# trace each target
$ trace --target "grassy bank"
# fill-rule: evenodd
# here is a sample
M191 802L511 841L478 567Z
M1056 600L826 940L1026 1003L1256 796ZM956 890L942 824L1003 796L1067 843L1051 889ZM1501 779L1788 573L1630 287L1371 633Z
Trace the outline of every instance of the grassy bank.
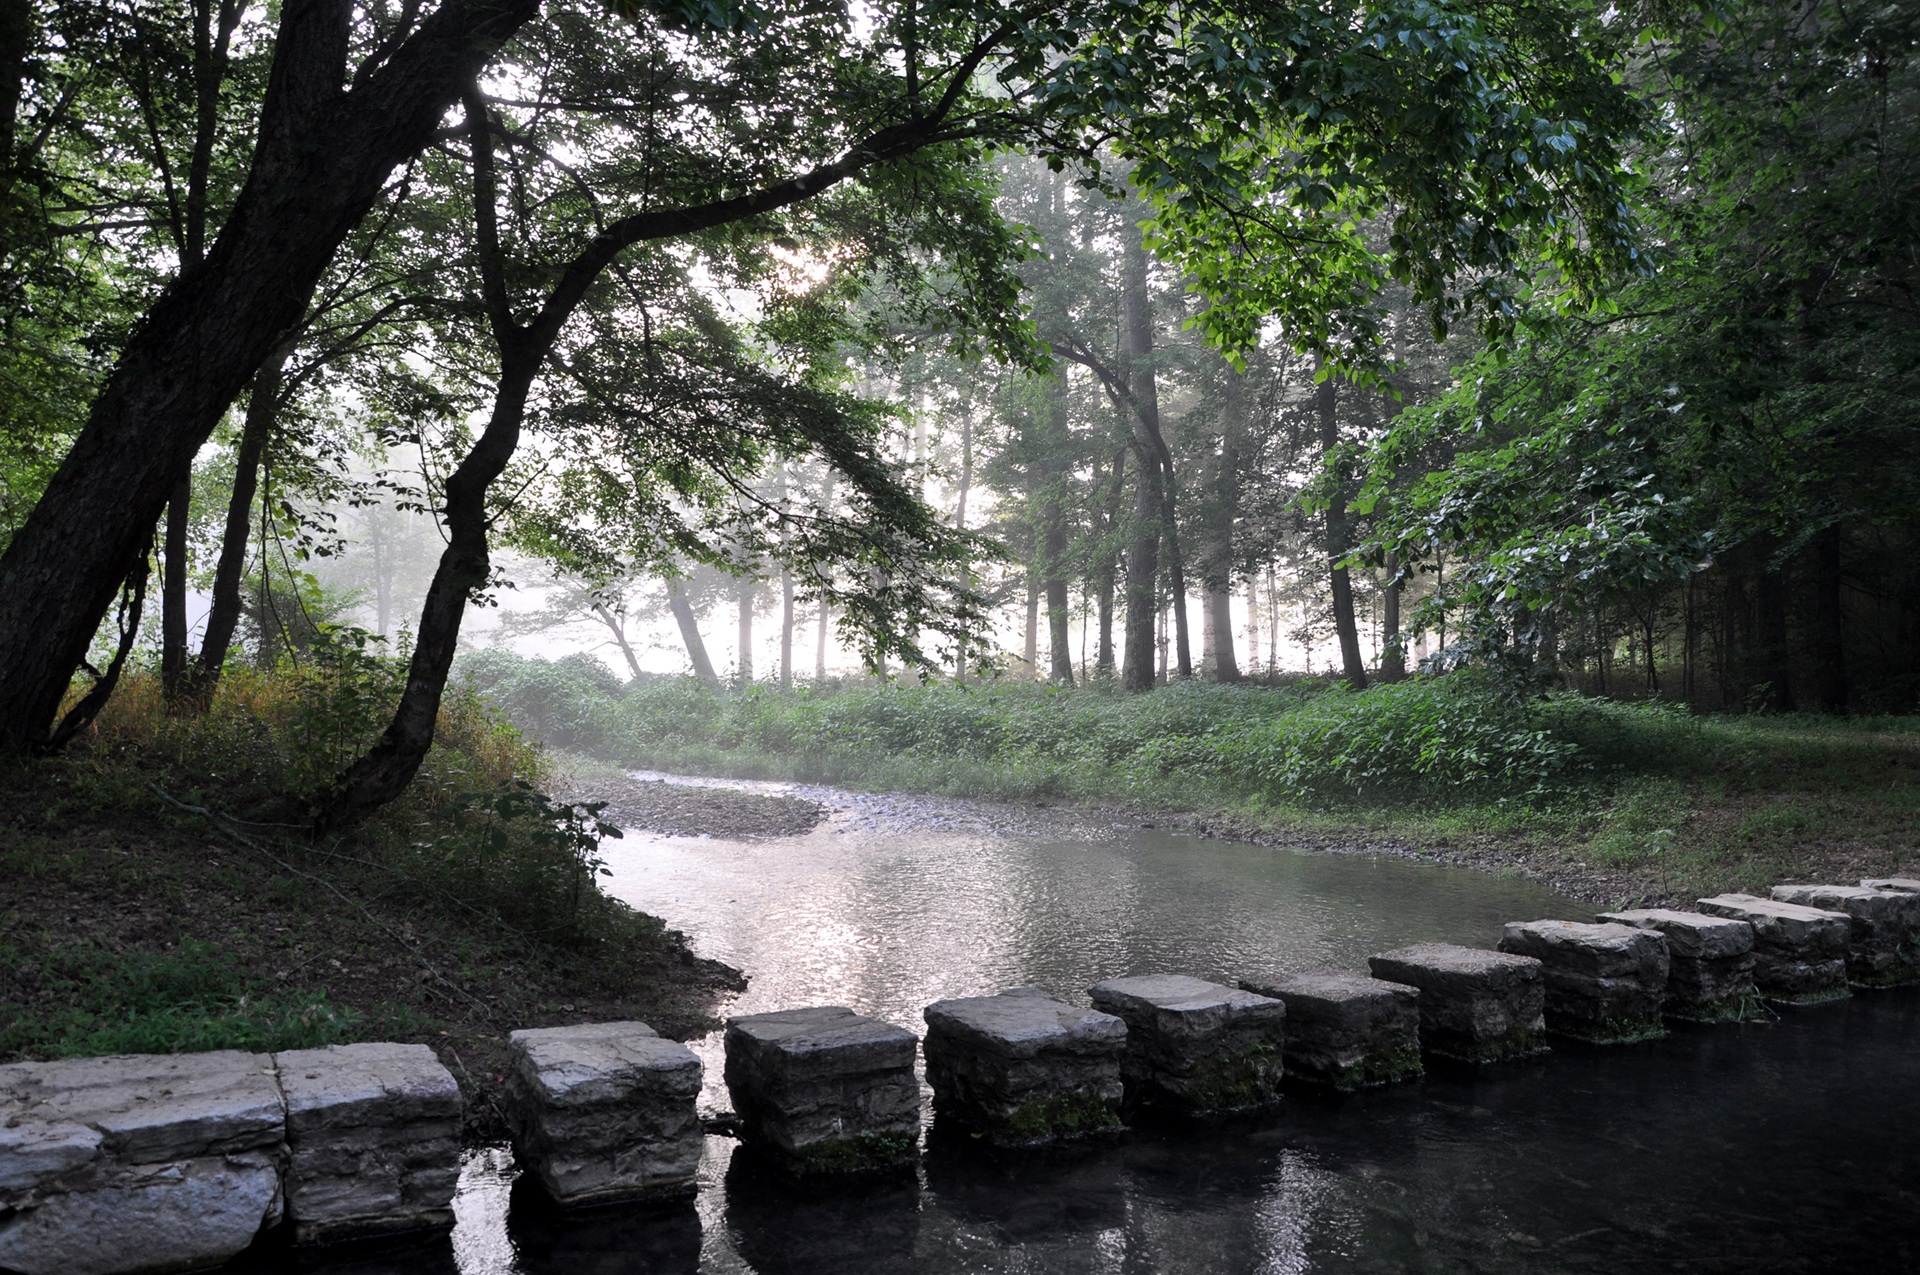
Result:
M1912 871L1920 862L1920 720L1906 718L1700 717L1660 704L1623 704L1566 694L1522 696L1468 673L1352 693L1321 683L1265 688L1187 684L1140 695L1017 684L711 690L690 679L659 679L626 686L589 659L544 663L486 651L466 661L470 684L533 735L627 766L1009 799L1108 802L1186 814L1214 832L1266 840L1387 843L1485 866L1524 869L1596 900L1679 899L1784 880Z
M589 813L539 796L551 777L546 754L469 693L452 698L442 713L439 740L421 776L403 798L345 836L315 841L283 820L375 733L394 671L382 662L348 658L231 677L206 715L169 715L150 676L130 677L90 735L59 757L14 763L0 778L0 1060L232 1047L263 1050L380 1038L431 1042L463 1082L480 1126L488 1126L508 1030L559 1022L635 1016L679 1036L701 1030L734 972L694 958L677 934L601 893L595 883L598 835Z

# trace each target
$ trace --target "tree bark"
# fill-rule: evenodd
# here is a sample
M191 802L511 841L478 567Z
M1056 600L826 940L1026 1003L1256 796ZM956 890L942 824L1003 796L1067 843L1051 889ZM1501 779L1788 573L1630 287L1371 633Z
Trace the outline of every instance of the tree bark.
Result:
M1135 494L1126 559L1126 609L1122 686L1131 691L1149 690L1155 683L1155 629L1159 611L1159 559L1165 503L1160 489L1164 475L1146 423L1149 410L1157 414L1157 384L1150 361L1152 352L1151 303L1146 291L1144 249L1138 247L1138 227L1129 228L1124 255L1122 306L1122 369L1132 400L1132 446L1136 460Z
M1164 439L1159 410L1156 374L1153 365L1153 316L1148 284L1148 265L1141 227L1136 223L1128 227L1123 256L1123 312L1126 347L1126 367L1141 455L1141 473L1153 477L1149 488L1156 504L1153 520L1164 543L1174 627L1178 677L1188 680L1193 672L1185 593L1184 564L1178 537L1176 476L1171 452ZM1132 622L1133 586L1129 564L1129 626ZM1144 531L1136 526L1135 550ZM1158 579L1149 579L1149 592L1156 589Z
M251 171L205 263L174 280L138 325L90 410L87 423L0 561L0 751L16 751L44 738L70 679L122 580L146 548L164 505L199 448L266 356L299 319L306 299L342 240L363 218L394 168L427 147L447 109L505 41L537 11L539 0L447 0L381 65L344 93L352 6L345 0L290 0L283 7Z
M291 350L284 346L272 354L254 377L235 459L235 474L228 504L220 555L217 562L208 618L190 689L191 698L201 708L210 702L226 662L242 607L241 589L250 546L253 507L262 460L277 419L282 375Z
M669 580L667 584L668 605L678 627L696 677L707 685L718 687L719 681L698 626L698 620L678 580Z
M1241 440L1247 428L1244 375L1228 365L1223 376L1220 449L1213 460L1208 505L1210 518L1202 562L1202 581L1204 593L1203 672L1217 682L1233 682L1241 679L1235 656L1230 610L1233 564L1233 531L1239 508L1239 462Z
M967 530L968 504L973 477L973 419L971 411L962 412L961 425L961 469L955 509L955 525L963 533ZM963 637L956 641L955 660L955 682L964 682L966 678L967 657L967 643ZM972 585L971 563L964 560L960 565L960 577L963 584Z
M1344 474L1335 474L1328 501L1325 518L1333 616L1345 679L1353 690L1364 690L1368 684L1367 671L1359 643L1351 582L1348 569L1343 562L1350 547L1348 517L1345 503ZM1316 411L1323 462L1331 461L1336 456L1339 445L1336 380L1329 374L1316 388Z
M167 507L163 550L161 675L163 696L170 706L181 702L187 690L188 670L188 543L191 518L191 479L183 477L176 485Z
M1115 597L1118 573L1118 559L1114 539L1119 528L1124 494L1126 446L1115 450L1111 470L1111 476L1101 510L1099 531L1092 566L1098 633L1096 653L1096 672L1105 677L1112 677L1116 667L1116 655L1113 637Z
M1037 661L1037 637L1040 590L1038 563L1030 563L1026 576L1026 605L1023 638L1023 660L1026 678L1034 679L1038 678Z
M1816 603L1809 629L1822 711L1842 714L1848 710L1850 695L1848 671L1845 657L1842 564L1842 533L1837 523L1821 532L1814 542Z
M1383 591L1383 615L1385 634L1378 672L1378 681L1391 684L1404 680L1406 673L1404 636L1401 632L1401 606L1403 585L1397 577L1398 567L1397 557L1391 553L1387 555L1385 568L1388 575L1388 581Z
M737 612L737 645L736 680L743 689L754 681L753 644L753 613L758 594L758 579L750 576L740 578L736 592Z

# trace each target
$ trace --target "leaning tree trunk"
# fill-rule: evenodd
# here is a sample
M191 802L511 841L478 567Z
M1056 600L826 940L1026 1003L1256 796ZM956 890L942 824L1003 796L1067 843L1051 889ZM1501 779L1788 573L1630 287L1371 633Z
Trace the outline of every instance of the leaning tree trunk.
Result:
M346 92L351 6L344 0L291 0L283 6L251 170L204 265L177 278L137 324L74 444L0 560L0 749L15 752L44 739L71 677L122 582L147 547L166 502L201 446L267 355L300 318L306 298L348 233L361 221L396 167L429 145L447 109L504 42L538 11L539 0L447 0L379 67Z
M254 378L240 438L236 450L236 468L212 591L210 610L200 652L193 671L189 697L201 709L211 701L229 653L242 608L242 585L250 544L253 508L261 463L277 419L281 378L289 350L284 346L267 360Z
M1344 475L1335 474L1332 479L1325 517L1334 622L1346 681L1355 690L1364 690L1369 682L1359 643L1350 575L1344 561L1350 547L1350 535L1344 488ZM1316 390L1316 404L1323 463L1333 460L1339 448L1336 380L1329 374Z
M668 580L667 593L669 609L675 620L686 648L694 673L699 680L711 687L718 687L719 681L698 626L698 619L678 580Z
M1123 260L1123 308L1129 389L1140 447L1142 474L1152 474L1151 490L1157 504L1155 515L1158 533L1164 540L1174 627L1178 677L1189 680L1193 673L1185 594L1184 565L1178 537L1175 476L1172 456L1162 433L1155 371L1153 365L1153 316L1148 284L1147 256L1140 226L1135 224L1128 229ZM1134 590L1129 580L1129 626L1134 625L1131 608ZM1158 580L1148 580L1148 591L1154 590ZM1136 526L1136 538L1146 533Z
M396 798L412 780L432 743L441 701L457 648L463 616L472 594L486 583L490 568L486 503L487 491L507 466L517 446L529 392L548 345L525 339L501 342L501 374L491 417L477 442L446 482L444 516L447 543L424 601L405 687L392 720L377 745L352 765L325 798L317 822L322 829L342 826Z

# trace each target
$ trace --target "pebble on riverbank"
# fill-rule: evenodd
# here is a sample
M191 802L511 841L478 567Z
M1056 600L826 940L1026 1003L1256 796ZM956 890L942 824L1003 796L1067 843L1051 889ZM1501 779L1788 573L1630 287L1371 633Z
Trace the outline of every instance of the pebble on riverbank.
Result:
M1282 1001L1288 1009L1284 1061L1288 1078L1327 1085L1344 1092L1388 1084L1421 1076L1419 989L1347 972L1326 971L1241 980L1244 989Z
M1766 999L1792 1004L1813 1004L1849 996L1846 959L1852 922L1846 914L1732 892L1697 901L1704 913L1748 922L1754 930L1755 985Z
M1542 969L1538 959L1441 943L1418 944L1368 958L1375 978L1418 988L1422 1051L1443 1058L1476 1064L1515 1060L1546 1053Z
M929 1029L924 1045L927 1079L934 1092L935 1111L1000 1146L1030 1146L1121 1129L1122 1062L1126 1049L1126 1024L1114 1015L1067 1005L1038 988L1026 987L991 996L944 1000L924 1010Z
M1630 1043L1666 1035L1660 1011L1668 976L1669 960L1665 938L1659 931L1618 924L1544 920L1506 924L1499 947L1504 953L1535 958L1542 963L1545 1024L1550 1032L1597 1044Z
M911 1163L917 1152L919 1125L919 1088L912 1071L918 1040L904 1028L858 1014L845 1007L813 1007L735 1017L728 1021L725 1037L725 1080L740 1122L742 1142L764 1152L784 1169L806 1176L881 1170Z
M286 1207L297 1244L317 1244L376 1235L447 1229L453 1222L451 1203L459 1177L462 1101L457 1082L425 1044L363 1043L278 1053L272 1057L285 1098L289 1158L285 1178Z
M1770 891L1774 900L1845 914L1852 920L1847 951L1848 980L1856 986L1871 988L1903 986L1920 980L1920 894L1860 886L1814 885L1777 885Z
M284 1153L285 1106L268 1056L228 1050L174 1055L131 1055L0 1066L0 1269L31 1275L118 1275L125 1272L190 1270L218 1266L245 1250L261 1229L277 1224L283 1212L279 1164Z
M1697 1022L1735 1022L1761 1013L1754 981L1754 939L1752 926L1745 921L1667 909L1640 909L1598 914L1596 920L1659 931L1666 938L1670 967L1661 1010L1665 1017Z
M515 1031L508 1037L515 1056L505 1093L517 1157L557 1202L565 1205L674 1198L692 1195L705 1137L695 1106L702 1082L702 1063L686 1046L661 1038L643 1022L619 1022Z
M1113 979L1093 986L1089 994L1095 1008L1124 1020L1127 1028L1123 1077L1129 1098L1147 1104L1203 1114L1257 1109L1279 1101L1286 1030L1286 1005L1270 997L1183 975L1161 974Z

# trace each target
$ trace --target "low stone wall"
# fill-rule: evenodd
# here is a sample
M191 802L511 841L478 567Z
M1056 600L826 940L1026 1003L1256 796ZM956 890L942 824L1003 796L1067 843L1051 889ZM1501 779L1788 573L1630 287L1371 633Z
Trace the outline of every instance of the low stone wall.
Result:
M727 1037L728 1076L746 1139L788 1168L810 1174L867 1171L914 1160L921 1126L912 1063L919 1046L938 1111L994 1145L1018 1148L1122 1128L1121 1094L1197 1115L1271 1104L1283 1072L1344 1090L1420 1075L1422 1054L1482 1064L1540 1055L1544 1029L1605 1043L1657 1037L1661 1017L1727 1022L1751 1016L1758 998L1801 1004L1846 995L1847 976L1875 986L1912 980L1920 953L1920 880L1886 877L1851 886L1783 885L1772 900L1736 894L1701 900L1695 912L1653 909L1602 914L1597 925L1555 920L1508 924L1497 951L1428 943L1370 957L1371 977L1327 970L1244 982L1239 988L1163 972L1099 983L1087 1010L1035 987L929 1005L927 1038L839 1007L809 1007L732 1019ZM283 1223L295 1245L448 1229L458 1172L461 1104L456 1083L425 1046L377 1043L265 1054L231 1051L0 1065L0 1270L27 1275L146 1275L219 1266ZM692 1195L706 1136L695 1109L703 1075L700 1058L639 1022L516 1031L507 1098L519 1162L563 1206Z

